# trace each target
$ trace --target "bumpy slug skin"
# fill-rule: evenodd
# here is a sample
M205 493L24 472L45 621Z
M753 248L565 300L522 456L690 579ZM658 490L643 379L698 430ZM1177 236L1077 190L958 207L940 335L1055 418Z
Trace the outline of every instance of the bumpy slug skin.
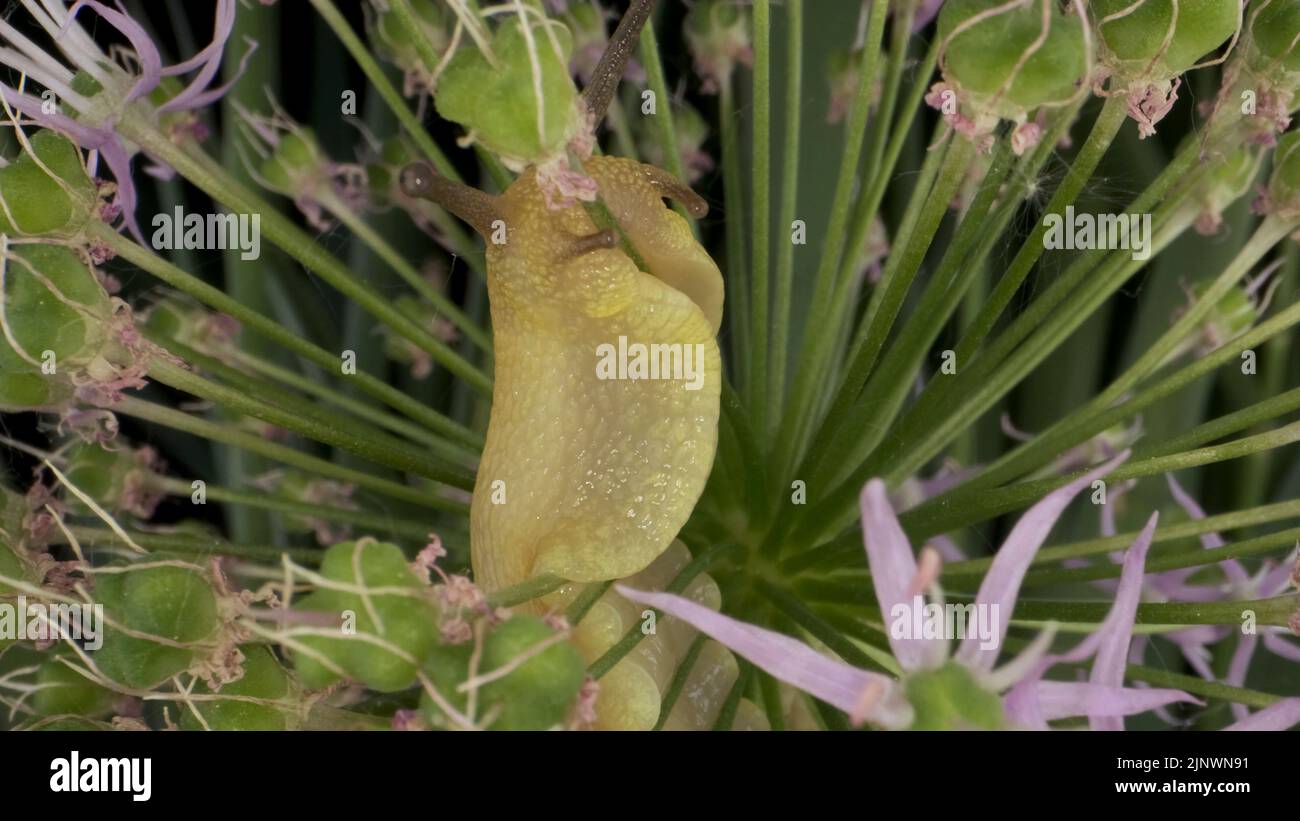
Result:
M718 268L692 236L686 221L663 205L663 172L629 160L597 157L585 167L650 271L643 272L618 248L591 246L598 229L581 206L550 212L530 169L497 200L506 242L488 242L489 295L494 333L496 383L489 425L472 504L472 557L476 580L487 592L510 586L545 572L582 583L621 578L642 570L666 550L691 513L712 467L717 439L721 366L715 335L721 319L723 286ZM678 345L692 366L701 351L703 384L691 391L685 378L605 379L598 374L601 346L620 347L620 336L628 345Z

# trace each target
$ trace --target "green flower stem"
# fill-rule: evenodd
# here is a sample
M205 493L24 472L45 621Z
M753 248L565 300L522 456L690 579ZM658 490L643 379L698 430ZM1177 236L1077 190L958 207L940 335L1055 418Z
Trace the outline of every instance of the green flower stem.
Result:
M879 453L872 455L872 473L893 467L898 476L905 476L918 469L964 429L968 419L976 418L1016 384L1071 334L1099 305L1142 266L1132 264L1128 251L1087 250L988 346L981 349L970 364L959 367L958 375L951 379L931 380ZM1193 144L1179 154L1162 175L1130 205L1127 214L1148 212L1190 173L1196 178L1197 145ZM1153 226L1157 228L1157 241L1166 245L1193 223L1195 215L1176 198L1169 200L1153 216ZM1023 347L1017 354L1031 358L1029 363L1004 367L996 379L993 375L1018 344L1037 331L1036 343ZM1072 293L1082 283L1082 294Z
M437 528L435 524L399 519L388 515L278 498L261 491L243 491L206 484L204 491L207 499L225 504L241 506L362 527L414 539L424 539ZM149 478L148 485L169 495L181 497L190 497L195 490L189 481L167 477L156 476Z
M926 161L934 180L933 188L928 187L926 170L922 170L922 181L910 202L900 230L902 248L891 253L854 342L848 371L842 379L822 429L832 426L823 436L819 450L824 454L832 442L830 438L852 409L906 295L957 189L961 183L974 147L969 140L957 134L945 147L935 149ZM809 511L785 505L776 524L770 529L764 549L769 554L782 546L793 522ZM808 473L816 465L804 462L793 477L807 481ZM935 161L941 151L944 156L941 162Z
M438 362L486 395L491 393L491 379L480 370L458 355L447 345L404 315L387 299L357 279L343 262L328 252L316 238L307 233L220 167L192 156L162 134L133 116L124 116L118 125L119 132L172 167L215 200L236 213L259 214L265 237L325 280L376 318L429 354Z
M367 423L312 402L292 392L253 376L218 359L198 351L173 339L168 339L146 332L146 338L184 359L186 363L218 378L244 395L273 404L285 411L314 419L318 422L342 431L358 431L359 436L367 437L378 444L389 448L406 449L410 447L409 443L372 429ZM462 450L451 448L431 434L413 425L408 425L412 430L432 440L431 447L439 459L455 465L469 466L474 464L475 457ZM310 380L299 376L304 381L310 384Z
M351 425L346 428L339 428L319 420L315 415L308 416L264 402L242 391L210 381L181 366L157 357L149 366L150 378L174 388L216 403L245 415L260 419L310 439L348 451L380 464L466 490L473 489L474 479L472 472L456 465L416 454L399 442L374 435L363 426Z
M1082 439L1091 418L1104 415L1106 409L1164 363L1177 346L1191 334L1237 282L1275 245L1295 229L1294 221L1270 217L1265 220L1232 261L1193 305L1121 375L1087 404L1037 437L1006 454L970 482L972 488L994 486L1022 474L1028 469L1045 461L1043 453L1058 454ZM1269 328L1269 332L1260 341L1300 320L1300 302L1280 316L1225 346L1217 357L1208 357L1186 370L1195 374L1199 365L1207 369L1221 363L1223 353L1231 354L1251 344L1261 329ZM1175 380L1175 389L1182 386Z
M389 80L384 70L365 44L347 22L331 0L310 0L313 6L340 40L373 86L387 104L404 129L442 176L458 181L463 181L459 174L410 109L400 92ZM428 45L421 37L416 45ZM406 11L409 15L409 5L404 3ZM413 26L412 31L420 30Z
M1250 406L1199 425L1183 434L1153 443L1145 441L1134 446L1134 455L1141 458L1179 452L1252 427L1290 413L1300 408L1300 387L1269 398Z
M1290 501L1169 524L1161 523L1154 534L1153 545L1189 540L1210 532L1225 533L1281 520L1300 517L1300 501ZM1089 558L1127 549L1139 535L1136 530L1113 536L1080 541L1039 549L1030 567L1039 567L1074 558ZM993 559L988 557L945 564L942 579L965 578L982 578L991 566ZM862 550L859 537L857 556L858 564L862 563ZM1201 553L1210 553L1197 547Z
M130 534L132 540L141 547L152 552L167 552L201 556L220 555L263 561L279 562L282 556L287 554L293 561L307 565L317 565L320 560L320 551L308 548L284 548L270 545L237 544L214 537L178 533L170 534L134 532ZM119 535L110 529L71 525L67 529L83 547L92 547L99 544L126 544ZM56 543L61 543L63 538L62 532L55 529L52 537Z
M1043 218L1050 214L1063 215L1067 206L1072 205L1118 133L1127 117L1127 97L1118 93L1106 99L1089 135L1066 172L1066 176L1054 192L1045 209L1003 276L999 279L987 301L955 349L958 362L968 361L981 344L1014 296L1030 270L1045 251L1044 237L1048 228Z
M960 220L956 233L908 321L861 392L867 401L842 391L816 435L799 473L817 487L827 487L836 476L829 470L820 470L826 457L835 454L832 465L858 464L878 445L903 404L928 351L957 307L972 277L981 271L980 266L970 264L970 257L979 258L977 245L987 249L995 242L1016 211L1019 199L1000 193L1010 167L1011 151L1006 141L999 141L991 166L966 214ZM854 441L840 451L832 449L836 437L846 430L853 432ZM1007 201L990 220L989 213L999 195ZM896 300L895 314L902 303Z
M769 505L765 492L766 484L765 464L761 457L760 446L736 390L724 379L722 397L722 414L735 435L739 452L740 464L731 464L731 476L744 492L744 497L740 499L745 509L751 512L751 519L761 521L765 518Z
M785 73L786 93L784 104L784 149L782 163L781 200L777 225L779 233L789 230L795 218L798 198L799 164L801 137L801 123L803 56L803 0L786 0L786 26L787 36ZM759 431L765 437L775 434L785 402L793 281L794 243L781 240L778 244L774 278L768 388L765 403L769 406L768 427Z
M424 278L410 262L357 214L332 193L325 193L318 197L320 203L359 239L386 263L426 301L451 322L484 351L491 351L491 341L486 331L467 317L462 310Z
M214 310L230 315L248 328L330 372L340 368L340 355L329 352L291 332L273 320L244 306L238 301L117 233L103 223L93 223L86 229L89 238L108 247L119 256L171 286L197 299ZM360 389L441 435L477 450L482 448L483 441L480 435L420 403L385 382L361 372L349 377L355 379Z
M427 446L447 458L467 464L474 464L478 458L477 451L458 444L452 444L419 425L383 411L370 404L337 391L327 384L282 367L263 359L236 350L230 354L240 365L271 380L288 385L295 389L323 400L344 410L360 419Z
M751 349L751 336L748 286L749 274L744 241L746 218L739 126L741 114L735 99L735 80L733 72L722 81L719 97L719 112L721 151L721 164L724 187L725 211L725 252L729 310L735 343L732 351L737 372L735 380L740 385L748 385L749 377L746 368Z
M494 607L513 607L537 599L550 593L569 583L566 579L550 574L543 574L520 583L494 592L488 595L487 599L489 604Z
M430 489L406 485L332 463L229 425L216 423L160 405L127 396L112 406L115 412L184 432L256 454L320 476L354 484L362 488L423 507L448 511L457 515L468 516L468 507L466 503L438 495Z
M1126 669L1126 678L1132 681L1141 681L1157 687L1175 688L1203 698L1220 699L1257 708L1267 707L1281 700L1280 696L1249 689L1236 687L1215 681L1208 681L1199 677L1138 665L1129 664Z
M671 96L668 89L652 18L642 27L639 44L639 59L645 71L648 85L656 100L655 113L653 117L654 133L662 154L666 169L679 179L685 180L686 176L677 144L673 113L671 109ZM683 205L674 204L678 211L684 218L688 216Z
M798 597L759 577L754 582L760 593L780 612L848 663L863 669L890 674L895 672L888 669L848 638L838 629L827 622L815 613Z
M662 730L672 710L684 689L690 674L697 662L706 638L701 634L695 637L677 668L671 681L662 698L660 712L654 730Z
M1083 470L1068 476L1034 480L992 489L964 490L965 484L958 491L933 498L901 515L900 521L914 540L920 540L1022 508L1081 475ZM1110 482L1155 475L1240 458L1247 455L1300 441L1300 421L1263 433L1199 449L1126 462L1104 478Z
M712 728L715 731L728 731L732 729L740 702L748 688L754 672L753 666L747 661L738 659L739 673L722 706L718 716Z
M753 0L753 40L754 58L752 75L753 115L751 186L753 217L751 246L753 257L751 269L751 341L745 352L749 359L746 386L754 430L764 435L767 430L769 361L773 352L769 350L770 251L771 239L770 186L771 162L771 41L770 0Z
M843 301L843 287L837 288L836 274L842 254L855 259L861 248L861 243L845 247L846 227L871 105L871 94L887 8L886 0L873 0L858 80L857 92L847 117L839 168L830 210L830 218L814 281L799 366L777 438L774 477L786 478L793 467L812 423L813 403L824 393L819 388L828 369L831 351L839 328L827 319ZM833 299L836 295L842 296L840 304Z
M758 677L760 690L762 697L763 705L771 730L780 731L785 729L785 720L780 683L770 674L760 671Z
M1300 593L1259 600L1239 601L1142 603L1138 606L1136 623L1140 625L1241 625L1243 610L1255 610L1258 625L1284 626L1300 606ZM1036 600L1020 597L1012 616L1013 621L1055 622L1086 625L1099 625L1106 618L1114 603L1107 600L1088 601ZM818 580L805 580L794 584L794 594L810 601L863 607L873 614L879 614L879 606L870 586ZM951 603L970 603L973 599L968 595L949 594L946 598Z
M1195 548L1174 554L1149 558L1145 567L1147 574L1215 564L1231 559L1245 559L1290 550L1300 539L1300 528L1292 528L1263 536L1229 544L1218 548L1202 549ZM1048 569L1031 572L1026 575L1023 584L1025 588L1061 583L1071 583L1119 577L1122 571L1121 565L1108 562L1091 567L1071 569Z
M864 182L869 182L873 188L884 170L881 161L886 145L885 140L890 123L894 121L894 111L898 100L902 76L913 37L912 29L916 11L916 3L906 2L893 10L894 15L890 33L891 41L881 88L881 98L877 106L877 112L871 124L865 150L865 169ZM929 72L923 63L913 79L913 97L919 101L928 85ZM914 108L907 118L909 126L915 117Z
M596 679L600 679L633 650L645 636L639 622L630 628L620 640L589 665L588 673ZM704 551L679 572L673 580L664 590L669 593L682 593L694 579L709 568L714 561L727 551L734 548L736 544L728 543L712 547ZM656 618L663 618L663 613L655 609ZM578 622L570 622L576 626Z
M614 584L614 580L587 584L582 590L570 603L565 612L565 617L571 626L579 624L589 611Z
M905 418L896 438L892 436L888 446L879 449L857 475L866 475L888 469L887 481L894 484L919 469L963 430L969 419L977 418L1008 393L1057 348L1104 302L1108 294L1140 270L1145 263L1131 260L1127 251L1115 255L1097 277L1106 285L1062 306L1060 314L1043 323L1029 340L998 365L986 368L984 360L977 360L946 385L947 405L937 401L928 406L936 412L930 416L918 407ZM1176 219L1158 231L1152 245L1161 250L1193 223L1194 215L1184 209ZM933 395L937 400L946 390L941 389ZM932 385L949 380L932 380Z

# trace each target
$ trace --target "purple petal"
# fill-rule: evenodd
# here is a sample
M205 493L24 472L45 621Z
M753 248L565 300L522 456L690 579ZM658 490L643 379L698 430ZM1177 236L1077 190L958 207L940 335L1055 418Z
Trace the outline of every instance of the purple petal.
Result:
M918 32L937 16L943 4L944 0L922 0L922 1L915 15L913 23L913 33Z
M867 483L860 498L864 544L871 573L871 578L883 619L887 625L895 620L894 611L897 606L911 609L916 592L910 589L917 574L917 565L910 545L889 502L883 480L873 479ZM897 638L889 630L889 642L894 655L906 671L926 669L940 665L947 652L947 641L916 637L907 639Z
M900 727L900 723L881 707L896 686L894 680L879 674L859 669L821 654L794 638L733 619L682 597L665 593L641 592L616 584L616 591L629 600L656 608L691 625L724 645L779 680L797 688L847 713L853 714L863 708L865 695L873 688L879 689L882 696L875 700L875 707L864 714L867 719L885 726Z
M217 0L213 39L206 47L187 60L162 69L162 76L175 76L188 73L202 66L206 69L213 64L219 64L225 45L231 34L235 20L235 0Z
M1275 731L1286 730L1300 723L1300 698L1288 698L1280 701L1224 728L1225 731Z
M1039 681L1035 687L1042 718L1049 721L1078 716L1088 716L1091 720L1100 717L1119 721L1122 730L1122 717L1137 714L1179 702L1202 704L1198 700L1181 691L1170 689L1142 688L1128 688L1088 682L1071 682Z
M1177 504L1194 520L1206 519L1206 514L1200 505L1178 482L1171 472L1166 477L1172 495ZM1220 563L1224 572L1233 583L1244 584L1249 580L1249 575L1238 561L1230 559ZM1222 547L1226 544L1220 533L1210 532L1201 536L1202 546L1206 549L1213 549Z
M1254 635L1242 635L1234 652L1230 662L1225 682L1236 687L1243 687L1245 683L1247 674L1256 649L1258 645L1258 637ZM1245 705L1238 703L1232 703L1231 709L1235 717L1239 720L1245 719L1249 714Z
M208 88L219 70L225 47L233 30L235 19L235 6L233 0L219 0L214 27L213 40L193 58L163 70L164 75L183 74L201 65L200 71L185 89L161 106L159 110L165 112L204 107L225 95L242 76L258 43L249 39L249 47L241 58L238 70L230 81L214 90Z
M98 0L78 0L69 11L64 25L65 29L72 25L79 10L86 7L90 8L127 38L139 60L141 72L126 98L127 102L140 98L158 86L162 76L161 55L143 27L132 19L125 13L109 7Z
M1126 665L1126 661L1139 599L1146 555L1151 543L1158 520L1158 512L1152 514L1142 532L1126 554L1120 584L1117 591L1115 603L1102 626L1091 638L1096 638L1096 653L1089 679L1090 683L1117 688L1122 686ZM1112 729L1123 730L1122 718L1110 715L1090 719L1094 730Z
M1263 636L1263 644L1269 651L1285 659L1295 662L1300 662L1300 647L1279 635L1270 633Z
M999 619L999 636L994 646L985 648L976 636L964 639L956 658L970 669L986 672L992 669L996 661L1023 578L1035 555L1066 508L1076 495L1098 478L1108 474L1129 456L1127 451L1047 495L1022 516L998 551L978 591L975 605L986 605L994 611L1006 615Z

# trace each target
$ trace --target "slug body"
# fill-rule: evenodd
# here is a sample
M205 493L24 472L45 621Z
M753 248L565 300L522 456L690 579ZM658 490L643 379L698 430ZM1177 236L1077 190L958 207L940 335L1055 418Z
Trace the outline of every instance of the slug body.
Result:
M495 385L491 414L471 510L472 560L477 583L488 593L547 573L580 583L622 578L643 570L669 547L702 493L713 462L717 440L721 367L716 335L722 316L723 286L718 267L694 238L686 221L663 204L663 196L694 196L661 170L625 159L594 157L585 165L606 204L649 270L642 271L579 205L550 211L531 169L494 202L496 220L486 227L489 300L494 331Z

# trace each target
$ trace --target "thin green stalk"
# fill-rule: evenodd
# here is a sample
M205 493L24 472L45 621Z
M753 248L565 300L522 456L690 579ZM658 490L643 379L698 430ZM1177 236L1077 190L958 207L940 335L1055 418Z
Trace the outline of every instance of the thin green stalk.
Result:
M339 38L372 85L388 105L409 136L431 162L441 175L461 182L459 174L411 110L400 92L388 79L382 67L372 54L367 46L350 26L331 0L309 0L317 11ZM425 38L417 37L421 42Z
M427 488L404 485L363 472L343 467L229 425L216 423L160 405L127 396L113 405L114 412L119 413L251 452L314 474L344 482L423 507L444 510L463 516L468 515L468 504L438 495Z
M438 528L431 522L427 523L395 518L391 516L332 506L277 498L262 491L242 491L205 483L204 492L207 499L225 504L241 506L368 528L414 539L423 539ZM159 476L149 479L149 485L169 495L187 497L195 492L190 481Z
M861 668L878 672L891 673L876 660L815 613L798 597L760 578L755 583L758 590L784 615L848 663Z
M749 359L747 388L754 429L762 435L767 431L768 366L772 353L769 349L769 274L771 214L770 207L771 137L771 42L770 0L755 0L753 10L753 41L754 59L752 77L753 101L752 174L751 178L753 217L752 233L751 300L751 341L745 350Z
M103 223L94 223L86 229L90 238L110 248L115 254L171 286L195 298L214 310L230 315L246 327L328 371L339 369L341 361L339 354L329 352L291 332L270 318L248 308L219 289L215 288L117 233ZM360 389L425 425L430 429L476 450L481 449L483 442L480 435L429 408L383 381L364 373L359 372L349 377L355 380Z
M735 99L735 78L733 73L724 78L719 95L719 112L722 168L725 204L725 243L727 282L735 343L733 352L738 373L736 380L740 385L748 384L747 361L751 347L748 283L749 277L744 240L746 220L739 127L741 115Z
M344 263L326 250L321 243L220 167L191 155L154 128L132 116L125 116L118 124L119 132L176 169L181 175L231 211L259 215L264 236L379 320L432 356L435 360L486 395L491 393L491 380L483 372L461 357L446 344L403 314L386 298L356 278Z
M202 556L221 555L261 561L279 562L283 555L287 555L295 562L307 565L314 565L320 563L321 551L309 548L285 548L272 545L260 545L228 542L222 539L191 534L172 534L135 532L130 534L132 540L141 547L151 552L169 552ZM72 525L67 528L83 547L93 546L100 543L111 543L126 544L119 535L110 529ZM57 544L63 539L61 531L54 530L52 538Z
M1265 708L1281 700L1280 696L1249 689L1241 688L1214 681L1208 681L1203 678L1140 665L1129 664L1126 669L1126 679L1140 681L1159 687L1174 688L1205 698L1226 700L1257 708Z
M634 649L646 635L642 630L642 626L640 621L631 627L622 638L588 666L588 674L597 679L601 678ZM725 552L735 547L735 544L722 544L707 549L681 570L664 591L670 593L681 593L697 576L706 571L717 558ZM656 619L663 618L663 613L655 609Z
M781 200L777 232L790 231L795 217L798 193L801 123L803 56L803 0L786 0L786 22L787 38L785 71L786 93L784 103L784 149L782 163ZM775 434L785 402L786 377L790 331L794 243L783 237L779 242L775 269L769 382L765 404L771 408L770 429L759 429L764 437Z
M1068 476L1048 478L990 489L966 489L965 484L955 492L936 497L902 514L899 519L913 539L920 540L1022 508L1081 475L1083 470ZM1264 433L1198 449L1126 462L1104 477L1108 483L1165 473L1240 458L1249 454L1287 445L1300 440L1300 423L1292 423Z
M695 637L674 673L673 677L662 698L660 711L658 719L653 729L662 730L672 710L684 689L691 672L694 668L706 639L704 635L700 634Z
M426 301L484 351L491 351L491 341L486 331L467 317L461 309L445 295L439 292L404 256L334 194L326 193L319 197L321 204L392 269Z
M1271 217L1264 221L1231 262L1194 304L1132 365L1086 405L1042 434L1005 455L970 482L972 488L994 486L1024 473L1026 467L1041 464L1045 453L1058 453L1079 440L1079 431L1085 430L1090 418L1104 412L1108 407L1161 365L1181 342L1187 338L1238 281L1275 245L1295 229L1293 222ZM1295 314L1296 319L1281 327L1300 321L1300 303L1283 314ZM1249 334L1234 341L1238 345Z
M216 403L245 415L260 419L310 439L343 449L380 464L466 490L473 489L474 479L472 473L458 466L418 456L407 449L395 446L355 426L344 429L269 404L238 390L215 383L163 358L156 358L149 366L149 377L176 389Z
M820 392L817 388L824 375L836 329L829 323L821 321L836 306L832 299L836 291L836 274L842 253L855 256L860 246L845 247L845 232L871 104L871 93L887 7L887 0L873 0L858 80L858 90L847 117L838 173L830 210L830 218L816 274L808 315L812 321L806 323L800 366L781 423L774 463L776 476L785 477L793 466L811 420L813 403Z
M639 59L645 71L649 89L653 92L656 103L653 119L653 131L660 148L666 169L680 180L686 179L677 144L673 113L671 109L671 96L668 89L653 22L649 19L640 32ZM681 216L690 219L684 205L675 202L673 206Z
M452 444L423 427L400 417L385 412L375 406L342 393L320 379L314 379L281 367L269 361L236 351L233 355L240 366L266 377L323 400L348 412L360 419L432 448L455 461L471 463L477 460L477 451L457 444Z
M488 603L494 607L513 607L539 598L553 592L569 582L565 579L551 574L543 574L520 583L488 594Z
M1069 166L1065 177L1054 192L1045 209L1003 276L998 281L984 306L955 349L959 362L968 360L979 347L1014 296L1033 266L1045 251L1044 239L1047 229L1045 217L1052 214L1063 215L1067 206L1073 204L1113 141L1127 117L1127 98L1121 94L1106 98L1086 140Z
M747 661L739 660L739 674L722 706L712 728L715 731L727 731L732 729L740 702L747 690L754 671L753 666Z

